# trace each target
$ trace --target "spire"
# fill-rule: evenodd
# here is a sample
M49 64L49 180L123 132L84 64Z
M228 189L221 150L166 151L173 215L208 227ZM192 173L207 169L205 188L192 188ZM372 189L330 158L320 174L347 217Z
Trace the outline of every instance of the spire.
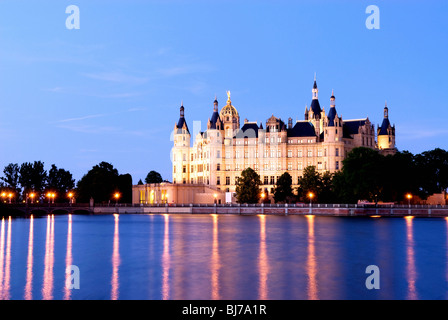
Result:
M214 112L218 112L218 103L216 95L215 94L214 107Z
M318 99L318 91L316 79L316 73L314 77L314 82L312 90L313 99Z
M231 95L230 91L226 91L228 97L227 102L228 105L232 104L231 103L230 95Z
M384 114L384 118L387 119L388 119L388 113L387 100L385 103Z
M335 120L337 116L337 112L335 106L335 101L334 90L332 90L332 94L330 98L330 109L327 117L328 121L328 126L335 126Z
M188 126L184 117L184 112L183 101L181 102L180 113L180 117L176 126L177 132L175 133L184 133L182 130L184 130L186 131L184 132L189 134Z

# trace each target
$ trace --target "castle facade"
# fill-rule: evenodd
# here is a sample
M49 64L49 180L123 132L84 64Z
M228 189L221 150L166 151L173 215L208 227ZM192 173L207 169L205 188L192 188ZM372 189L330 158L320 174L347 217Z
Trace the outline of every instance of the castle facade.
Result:
M264 192L272 195L278 178L286 171L292 176L293 188L298 187L298 180L307 166L314 166L319 173L334 172L342 169L343 161L349 152L355 147L365 147L379 150L383 154L392 154L396 152L395 143L395 127L390 124L387 104L384 108L384 117L381 125L376 130L368 117L345 120L338 114L334 92L330 95L330 107L327 114L320 106L316 79L314 79L311 104L305 108L304 120L294 122L291 117L285 122L273 115L263 124L245 120L240 124L240 116L236 108L232 103L229 91L226 103L219 111L218 102L215 97L212 114L207 123L207 131L197 133L191 145L191 133L187 124L184 105L180 106L180 116L172 135L174 142L171 155L172 165L172 182L155 185L134 186L134 203L220 203L232 201L230 195L235 191L237 182L243 170L250 166L259 174Z

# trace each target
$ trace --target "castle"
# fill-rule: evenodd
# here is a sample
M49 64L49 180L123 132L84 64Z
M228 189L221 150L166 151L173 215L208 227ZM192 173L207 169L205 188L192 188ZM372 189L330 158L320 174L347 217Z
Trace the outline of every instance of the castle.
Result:
M292 118L287 119L287 123L273 115L263 124L245 120L241 127L239 113L232 103L229 91L226 105L219 110L217 98L213 103L213 111L207 123L207 131L197 133L191 146L191 134L186 121L184 105L180 106L180 116L173 133L174 145L172 151L172 184L165 184L154 186L138 187L138 202L151 203L175 202L180 203L199 203L230 202L241 172L248 167L254 169L260 176L263 189L272 195L277 179L286 171L292 176L293 187L297 187L298 180L307 166L314 166L319 173L334 172L342 168L342 161L352 149L360 146L379 150L383 154L392 154L396 152L395 143L395 127L390 124L388 117L388 106L384 107L384 117L381 125L376 130L368 118L345 120L338 114L336 107L336 99L333 91L330 98L330 108L327 114L320 105L318 97L319 92L315 77L312 92L311 106L305 108L304 120L293 122ZM133 200L137 203L137 195Z

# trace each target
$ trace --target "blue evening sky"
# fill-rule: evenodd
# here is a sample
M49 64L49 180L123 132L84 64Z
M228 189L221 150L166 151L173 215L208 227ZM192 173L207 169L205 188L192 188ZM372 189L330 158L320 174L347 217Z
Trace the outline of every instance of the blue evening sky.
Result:
M448 61L448 1L279 1L219 0L199 1L65 0L39 1L0 0L0 169L9 164L41 160L49 170L51 163L71 171L77 180L94 165L102 161L110 162L122 173L131 173L134 184L151 170L159 171L164 178L171 180L170 134L179 117L179 107L183 99L187 123L193 132L193 121L202 121L202 131L212 113L215 94L223 107L228 89L241 118L264 123L272 114L283 119L302 120L305 106L310 104L314 72L317 76L320 103L328 112L331 89L335 91L337 112L345 119L368 117L376 126L382 122L384 102L388 102L390 121L396 125L397 149L418 153L438 147L448 149ZM80 30L67 30L65 8L73 3L80 8ZM380 30L366 29L366 7L372 4L380 8Z

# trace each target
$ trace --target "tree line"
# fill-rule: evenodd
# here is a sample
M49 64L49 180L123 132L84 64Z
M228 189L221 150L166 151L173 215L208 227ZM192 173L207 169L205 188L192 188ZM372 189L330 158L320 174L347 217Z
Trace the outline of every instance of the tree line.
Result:
M120 174L116 168L111 164L103 161L91 168L76 184L70 171L59 168L53 163L48 171L45 168L44 162L40 161L26 162L21 164L13 163L8 164L3 170L3 175L0 179L0 194L1 202L21 203L26 202L31 203L44 202L67 203L72 199L77 202L82 203L88 203L92 197L96 203L106 203L118 201L128 203L132 203L132 178L130 174ZM145 183L159 183L163 181L161 175L155 171L150 171L146 177ZM139 183L143 183L140 179Z
M276 203L310 202L308 201L323 203L355 203L361 200L365 200L376 203L380 201L400 203L407 201L406 195L411 194L414 199L426 200L428 196L445 191L448 187L448 151L438 148L415 155L407 151L399 152L393 155L382 156L377 150L363 147L359 147L352 150L343 161L343 169L334 173L327 172L320 174L313 165L305 168L303 174L298 181L298 187L293 189L291 175L287 172L281 175L277 181L274 191L273 198ZM262 189L259 175L252 168L248 168L242 172L236 190L236 198L239 203L256 203L260 201L267 201L267 196Z

